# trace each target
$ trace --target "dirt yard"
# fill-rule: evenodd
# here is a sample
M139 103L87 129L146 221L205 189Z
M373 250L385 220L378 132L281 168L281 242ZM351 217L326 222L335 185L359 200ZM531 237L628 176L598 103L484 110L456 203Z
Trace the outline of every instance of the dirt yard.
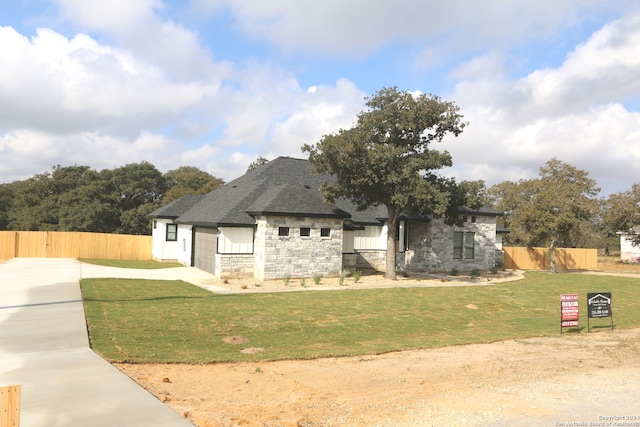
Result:
M522 426L615 425L640 426L640 330L614 330L601 328L588 333L567 333L549 338L538 338L347 358L332 358L313 360L200 365L115 365L180 414L199 427L234 427L433 426ZM436 283L406 281L407 286L428 286ZM477 279L476 284L489 284L486 279ZM447 284L464 284L461 279ZM244 286L237 283L229 287Z

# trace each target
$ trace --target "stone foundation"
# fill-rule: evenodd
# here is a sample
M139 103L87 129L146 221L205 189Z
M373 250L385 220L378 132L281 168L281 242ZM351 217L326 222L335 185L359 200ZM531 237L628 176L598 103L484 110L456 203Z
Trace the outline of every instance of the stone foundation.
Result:
M231 278L250 277L254 276L254 256L251 254L217 254L215 262L215 275L222 278Z
M372 269L380 271L386 271L386 250L356 250L356 268L359 270L363 270Z

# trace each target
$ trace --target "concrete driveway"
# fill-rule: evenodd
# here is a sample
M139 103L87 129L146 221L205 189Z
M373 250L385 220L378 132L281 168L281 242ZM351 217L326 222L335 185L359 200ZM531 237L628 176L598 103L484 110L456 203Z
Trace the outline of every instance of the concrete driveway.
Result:
M88 267L73 259L37 259L15 258L0 265L0 386L21 385L21 416L20 423L21 427L93 426L97 427L132 426L193 426L90 349L79 283L80 278L109 273ZM201 273L196 270L193 274L197 277Z

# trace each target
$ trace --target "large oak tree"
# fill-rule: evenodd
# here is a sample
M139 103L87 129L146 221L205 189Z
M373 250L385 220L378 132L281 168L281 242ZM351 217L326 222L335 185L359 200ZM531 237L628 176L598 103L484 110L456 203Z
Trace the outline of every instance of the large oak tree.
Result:
M588 173L553 157L540 169L538 178L520 181L516 183L508 181L493 186L487 192L495 207L507 213L505 220L510 232L508 236L509 243L522 244L528 247L548 247L552 272L556 268L554 250L558 247L578 247L584 239L584 234L598 210L598 201L596 197L600 190L595 181L588 177Z
M630 239L637 245L640 245L640 234L635 231L640 223L640 183L634 183L629 191L611 194L604 203L604 212L602 222L607 231L614 233L620 231L631 233Z
M437 172L444 168L452 166L452 159L448 151L438 151L430 148L431 143L440 141L448 134L458 136L467 124L454 103L445 101L436 96L423 94L417 95L393 87L382 89L366 99L367 110L359 113L357 122L352 128L325 135L316 145L303 145L302 150L309 154L309 160L314 172L333 175L338 179L333 184L325 184L321 189L326 200L331 201L341 197L351 199L362 209L378 204L387 207L387 241L386 278L396 279L395 243L399 216L404 210L444 218L450 223L458 221L457 208L468 203L467 190L472 189L477 190L481 183L458 185L454 179L444 177Z

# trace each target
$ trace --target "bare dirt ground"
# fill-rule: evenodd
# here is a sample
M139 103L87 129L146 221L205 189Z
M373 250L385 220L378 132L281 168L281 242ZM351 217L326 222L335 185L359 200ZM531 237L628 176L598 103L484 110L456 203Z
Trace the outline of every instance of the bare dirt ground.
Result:
M568 333L548 338L537 338L346 358L330 358L307 361L290 361L197 365L115 365L180 414L199 427L227 427L440 426L497 426L640 425L640 330L614 330L598 328L589 333ZM445 279L447 285L487 285L520 277L514 274L501 279ZM342 286L373 287L386 285L381 276L363 277L362 282ZM403 279L403 286L443 286L442 279L421 280ZM291 290L293 283L273 282L260 285L255 291ZM251 291L252 283L225 283L231 290Z

